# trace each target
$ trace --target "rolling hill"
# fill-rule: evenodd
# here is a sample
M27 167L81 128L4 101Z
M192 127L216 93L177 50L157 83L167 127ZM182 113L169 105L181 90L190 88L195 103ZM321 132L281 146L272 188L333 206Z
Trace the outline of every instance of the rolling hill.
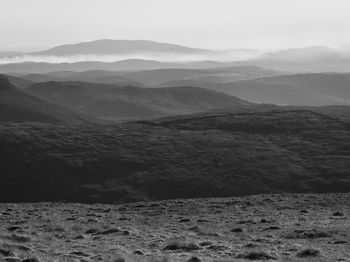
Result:
M4 202L54 201L116 203L127 202L138 200L154 200L174 198L223 197L265 193L300 192L350 192L349 172L350 168L350 127L338 119L306 110L291 110L289 111L272 111L253 113L224 113L197 115L111 125L79 125L32 123L0 123L0 156L2 160L0 167L1 180L0 189L0 199Z
M185 80L198 81L202 81L218 83L234 82L237 81L264 77L280 75L284 73L253 66L235 66L235 67L204 69L171 68L140 71L125 72L121 71L91 70L79 72L66 71L50 72L51 73L21 75L22 79L34 82L63 81L77 81L93 83L100 83L118 85L146 86L149 87L161 87L164 83L167 84L168 82Z
M43 82L54 81L59 81L62 79L59 77L49 75L41 74L29 74L27 75L21 75L21 79L22 79L33 82L32 83L32 84L35 83Z
M6 64L0 64L0 72L6 74L20 73L25 74L44 74L53 72L58 71L71 71L80 72L92 70L120 71L139 70L147 70L165 68L176 68L181 67L181 64L175 63L169 63L156 61L152 60L132 59L125 60L121 60L116 62L107 62L89 61L85 62L65 63L58 63L36 62L29 62ZM190 67L191 65L184 64L183 67Z
M161 69L141 71L129 72L124 74L125 77L142 83L148 86L158 86L165 82L180 79L185 79L204 75L206 74L204 70L188 69L175 68L171 69L167 68L168 69Z
M146 70L174 68L203 69L236 66L256 66L272 70L296 73L344 72L350 72L350 52L343 50L320 46L282 50L263 54L253 50L238 49L228 50L211 50L192 48L173 44L142 40L105 40L87 42L57 46L47 50L33 53L13 54L11 59L10 52L0 65L0 72L5 74L12 73L32 73L41 74L56 71L76 71L99 70L117 71L124 70Z
M8 80L10 84L18 88L22 89L27 87L33 84L35 82L21 77L12 76L8 75L4 75L0 74L0 78Z
M306 72L350 72L350 52L331 48L322 46L311 47L294 49L289 49L268 53L257 58L241 62L240 65L255 65L276 70L288 71L297 73Z
M283 105L314 106L337 105L350 105L350 74L344 73L318 73L316 74L306 74L286 75L241 81L230 83L212 83L201 81L190 80L172 81L164 84L164 86L179 86L188 85L197 86L214 90L232 95L248 101L259 103L267 103Z
M124 77L117 74L116 72L100 70L91 70L89 71L79 72L72 75L64 78L67 81L77 81L95 83L111 84L118 85L127 85L138 86L142 86L142 84L138 82Z
M225 94L197 87L154 88L141 88L129 86L124 87L102 84L96 84L80 82L46 82L35 84L27 88L28 91L36 95L56 102L62 105L87 114L106 119L116 120L125 119L140 119L181 114L187 114L206 111L216 109L249 107L252 104Z
M0 75L0 122L7 121L19 121L42 122L58 122L81 123L86 123L92 121L94 119L84 115L50 102L27 92L19 89L12 85L6 77Z
M143 86L143 84L126 78L120 75L119 73L115 72L100 70L88 70L90 71L76 72L53 72L45 74L32 74L21 76L21 78L30 81L38 83L42 82L57 81L62 81L60 82L69 81L79 81L93 83L97 83L117 85L122 85Z
M234 66L232 67L228 67L205 69L188 69L184 68L164 69L142 71L130 72L123 74L126 78L131 79L152 87L157 86L161 86L167 82L184 80L191 81L201 81L219 83L231 82L250 79L279 75L283 73L258 67L252 66Z
M13 63L7 64L0 64L0 73L9 74L50 74L53 72L67 72L69 77L69 72L80 72L93 70L116 71L136 71L151 70L175 68L176 69L180 68L191 69L205 69L220 68L236 66L236 62L201 61L195 62L163 62L154 60L138 59L130 59L120 60L113 62L89 61L80 62L62 63L34 62ZM251 66L249 65L237 65L242 68Z

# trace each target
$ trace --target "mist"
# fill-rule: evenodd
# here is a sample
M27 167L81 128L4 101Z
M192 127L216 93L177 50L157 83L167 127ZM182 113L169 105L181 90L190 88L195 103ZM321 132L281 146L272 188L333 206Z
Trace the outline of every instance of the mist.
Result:
M189 54L157 53L137 53L118 55L99 55L89 54L69 56L54 56L30 54L0 57L0 64L7 64L31 62L41 63L72 63L92 61L107 62L113 62L130 59L154 60L162 62L192 62L209 60L226 62L227 61L238 61L252 59L257 57L262 54L262 52L251 50L233 50L231 51L225 51L209 52L201 54Z

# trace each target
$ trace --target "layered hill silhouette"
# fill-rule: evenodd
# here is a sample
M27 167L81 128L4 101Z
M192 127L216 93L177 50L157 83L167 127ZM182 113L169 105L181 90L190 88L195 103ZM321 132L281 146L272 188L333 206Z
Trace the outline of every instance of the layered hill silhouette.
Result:
M186 47L180 45L143 40L119 40L103 39L94 41L57 46L50 49L32 53L21 53L11 52L0 55L3 60L0 66L0 73L36 73L40 74L49 72L66 70L71 71L104 70L114 71L123 70L146 70L170 68L188 68L195 69L237 66L258 66L274 70L297 73L315 72L350 72L350 52L338 49L320 46L284 50L262 54L256 51L243 49L223 50L211 50Z
M0 167L1 180L0 189L0 198L2 202L35 201L53 201L118 203L139 200L149 200L175 198L210 197L221 197L265 193L298 192L350 192L349 172L350 166L350 127L339 119L306 110L294 110L290 111L273 111L254 113L220 113L174 117L152 121L133 122L115 125L77 125L37 123L0 123L0 156L2 160Z
M79 72L93 70L119 71L136 70L147 70L165 68L177 68L182 66L177 63L160 62L153 60L131 59L127 59L114 62L110 62L88 61L84 62L64 63L33 62L14 63L8 64L0 64L0 72L8 74L9 73L29 73L40 74L49 73L57 71L74 71ZM185 64L181 67L192 67L192 64ZM194 66L200 66L196 62ZM205 66L211 67L206 64Z
M8 53L0 54L0 60L6 63L37 62L60 63L68 63L92 61L111 62L126 59L137 59L175 62L208 61L235 61L244 60L257 57L261 52L256 50L242 49L220 50L213 50L197 48L193 48L175 44L158 42L146 40L124 40L102 39L93 41L56 46L47 50L29 53Z
M0 122L7 121L19 121L42 122L58 122L81 123L85 123L94 121L94 119L82 114L63 107L57 104L52 103L45 99L40 98L23 90L19 89L12 85L9 79L4 76L0 76Z
M9 74L17 73L24 74L45 74L60 71L69 71L80 72L94 70L117 71L136 71L151 70L175 68L176 69L208 69L230 67L238 66L242 68L249 67L253 64L243 65L237 62L204 61L199 61L195 62L191 61L187 62L163 62L155 60L145 59L125 59L123 60L117 59L118 61L113 62L91 61L55 63L41 62L28 62L16 63L0 64L0 73Z
M171 68L128 72L120 71L92 70L79 72L71 71L59 71L40 74L23 74L17 79L21 79L30 83L37 82L60 81L80 81L94 83L99 83L119 85L145 86L150 87L162 87L164 84L167 85L173 81L179 81L183 80L188 81L203 81L213 83L222 83L266 77L280 75L285 73L252 66L235 66L233 67L229 67L206 69Z
M164 86L178 86L189 85L202 87L226 93L240 98L246 100L259 103L269 103L283 105L303 105L314 106L337 105L350 105L350 74L344 73L318 73L316 74L306 74L286 75L241 81L230 83L213 83L195 80L186 80L172 81L164 84Z
M1 63L0 68L0 72L6 74L13 73L42 74L57 71L75 71L79 72L91 70L104 70L111 71L134 70L146 70L170 68L189 68L196 69L226 67L235 65L237 60L256 57L256 51L243 49L227 50L211 50L186 47L180 45L143 40L115 40L105 39L88 42L57 46L47 50L33 53L13 54L9 54L5 56L0 56ZM231 57L233 61L229 61Z
M123 74L123 76L129 79L140 82L147 86L161 86L168 83L168 82L185 80L188 81L201 81L213 83L220 83L233 82L237 81L271 76L276 76L284 73L253 66L234 66L232 67L226 67L207 69L187 69L183 68L165 69L152 70L131 72Z
M349 72L350 68L350 52L321 46L314 46L316 47L311 47L295 49L290 49L268 53L260 57L247 61L243 61L241 64L255 65L277 70L296 72Z
M67 71L59 72L53 72L46 74L30 74L21 76L21 78L32 82L32 83L36 82L38 83L42 82L57 81L77 81L93 83L97 83L117 85L122 85L143 86L143 84L130 79L124 77L119 74L121 73L116 72L100 70L88 70L90 71L76 72Z
M112 85L77 82L46 82L31 85L26 90L36 95L55 102L61 105L96 117L113 120L132 119L141 119L180 114L187 114L206 111L216 109L248 107L253 104L225 94L197 87L152 88L141 88L130 86L121 87Z

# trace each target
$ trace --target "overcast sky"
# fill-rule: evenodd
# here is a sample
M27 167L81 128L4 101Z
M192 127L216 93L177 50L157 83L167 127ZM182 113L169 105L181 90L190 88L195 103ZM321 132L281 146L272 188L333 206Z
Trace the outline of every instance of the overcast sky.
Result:
M350 47L350 0L0 0L0 51L29 51L42 49L62 44L101 39L143 39L175 43L195 47L218 49L245 48L260 49L278 49L319 45L324 45L334 47Z

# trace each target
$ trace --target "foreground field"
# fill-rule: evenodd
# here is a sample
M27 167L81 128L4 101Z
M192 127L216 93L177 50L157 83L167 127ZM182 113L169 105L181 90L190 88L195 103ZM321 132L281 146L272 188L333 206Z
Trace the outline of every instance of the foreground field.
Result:
M0 261L112 261L116 262L129 261L239 261L260 260L283 261L350 261L350 194L320 194L316 195L294 194L285 194L281 195L263 195L236 198L177 200L154 202L142 202L119 205L98 205L51 203L21 204L0 204Z

